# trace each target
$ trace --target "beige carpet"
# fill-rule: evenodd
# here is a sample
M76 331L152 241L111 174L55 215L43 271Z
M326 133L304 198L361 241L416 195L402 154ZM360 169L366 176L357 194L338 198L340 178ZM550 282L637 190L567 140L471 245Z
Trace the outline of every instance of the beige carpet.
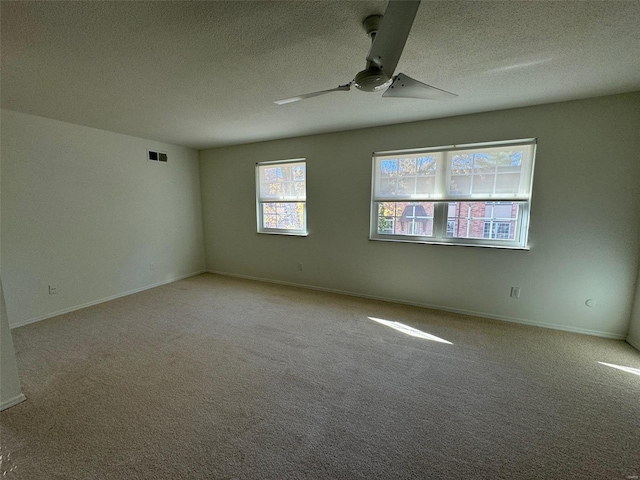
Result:
M0 414L2 459L3 479L401 479L405 478L466 479L628 479L640 475L640 376L598 363L640 368L640 353L623 342L214 275L202 275L13 330L26 401ZM451 342L443 343L407 334L367 318L373 317L401 323Z

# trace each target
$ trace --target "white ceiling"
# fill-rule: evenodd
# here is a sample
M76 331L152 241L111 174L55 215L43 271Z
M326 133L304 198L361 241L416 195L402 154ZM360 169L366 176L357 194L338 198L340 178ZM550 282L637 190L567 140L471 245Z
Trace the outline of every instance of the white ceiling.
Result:
M381 97L381 93L339 92L284 106L274 105L275 100L348 83L364 67L370 41L360 24L367 15L384 12L386 1L295 1L78 2L1 2L1 107L120 133L202 149L211 147L440 117L640 90L640 1L423 1L396 71L458 94L460 98L446 102Z

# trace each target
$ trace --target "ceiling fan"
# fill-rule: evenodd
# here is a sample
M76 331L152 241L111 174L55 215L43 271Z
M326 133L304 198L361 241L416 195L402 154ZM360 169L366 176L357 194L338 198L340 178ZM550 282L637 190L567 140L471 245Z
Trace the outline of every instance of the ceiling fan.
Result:
M361 90L368 92L378 92L384 90L383 97L399 97L438 100L444 100L454 98L456 94L425 84L402 73L393 75L403 50L421 0L390 0L384 15L371 15L364 20L363 27L372 40L372 45L366 58L367 62L366 68L358 73L352 81L334 88L300 95L273 102L279 105L283 105L334 92L350 90L352 85Z

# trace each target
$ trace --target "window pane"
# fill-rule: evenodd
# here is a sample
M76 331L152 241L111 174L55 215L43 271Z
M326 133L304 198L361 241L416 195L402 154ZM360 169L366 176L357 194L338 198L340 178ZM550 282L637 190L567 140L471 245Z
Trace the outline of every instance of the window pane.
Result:
M434 206L433 202L377 202L377 233L387 235L433 236L433 214Z
M519 172L514 174L497 174L496 182L495 193L503 193L518 192L520 183L520 176Z
M425 156L416 158L416 170L418 175L430 175L432 176L436 174L436 160L434 156Z
M403 177L399 178L398 183L398 194L403 195L410 195L416 193L416 177L414 176L412 177Z
M512 217L512 213L513 207L514 202L485 202L485 217L497 219L508 219Z
M456 153L451 156L449 186L449 195L478 195L499 193L504 194L516 194L520 192L520 182L524 149L513 149L494 147L471 152L464 152Z
M494 187L495 175L475 175L473 178L473 194L489 193L493 193Z
M423 194L435 194L435 176L418 176L416 180L416 192Z
M263 224L264 228L277 228L276 204L272 203L266 203L262 205L263 220Z
M430 195L435 193L436 157L432 155L422 155L414 157L393 158L377 159L376 164L376 170L373 174L377 177L375 195L379 197L412 197L424 195Z
M471 193L471 176L456 175L452 175L450 183L450 194L455 195L467 195Z
M473 170L474 174L485 175L494 175L496 168L496 160L495 156L490 154L486 152L479 152L471 155L473 162Z
M304 221L305 207L303 202L298 202L294 203L262 203L262 208L263 228L289 230L302 230L305 228Z
M279 167L269 167L262 170L263 175L261 177L260 193L262 198L269 197L273 197L275 198L284 196L285 192L284 190L283 175L282 169Z
M396 195L397 178L387 177L385 176L380 179L380 186L379 190L381 195L386 196Z
M508 222L485 222L483 238L496 239L509 240L511 235L512 225Z
M448 208L447 226L446 237L451 238L489 239L504 240L515 240L516 226L518 215L519 202L450 202Z
M468 175L472 173L474 163L473 158L473 154L454 154L451 158L451 170L452 174L464 175Z
M410 158L404 158L398 160L398 174L401 176L415 176L416 172L416 159Z
M263 165L259 166L259 176L260 180L259 191L259 198L263 200L276 199L305 199L305 163L285 163L278 165Z

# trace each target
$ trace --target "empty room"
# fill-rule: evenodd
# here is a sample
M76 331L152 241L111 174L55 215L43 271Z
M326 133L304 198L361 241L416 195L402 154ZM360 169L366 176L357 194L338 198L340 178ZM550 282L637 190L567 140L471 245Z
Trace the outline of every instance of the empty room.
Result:
M3 479L639 479L640 467L640 1L365 0L361 1L1 1L0 233L0 472Z

